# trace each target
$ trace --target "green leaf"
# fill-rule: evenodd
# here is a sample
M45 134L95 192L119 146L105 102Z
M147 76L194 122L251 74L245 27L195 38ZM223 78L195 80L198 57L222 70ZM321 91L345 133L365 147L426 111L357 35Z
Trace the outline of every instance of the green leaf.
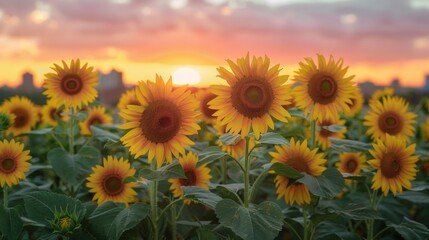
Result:
M132 176L128 176L124 178L122 182L125 184L128 183L133 182L137 182L138 180L136 177Z
M34 221L46 226L50 226L49 221L54 219L54 212L67 209L71 212L75 211L79 213L80 219L78 220L82 220L86 210L82 205L80 201L64 195L50 192L41 191L39 192L34 192L26 195L24 199L24 203L28 218Z
M124 232L134 227L148 215L150 210L150 206L142 203L134 203L130 208L125 208L115 217L110 226L107 235L108 239L119 239Z
M156 170L155 171L148 168L143 169L139 171L139 176L146 178L144 179L153 180L159 180L157 181L166 180L172 178L186 178L186 176L181 165L176 162L172 164L166 165Z
M429 229L424 225L418 222L409 219L405 217L404 217L403 221L399 224L386 223L388 224L386 225L393 228L406 240L422 240L429 239Z
M2 204L0 207L0 231L1 235L7 239L12 240L19 239L23 228L23 224L17 211L13 208L4 208Z
M277 174L283 176L285 176L291 179L298 179L304 177L304 174L301 173L297 171L293 168L289 166L282 163L277 162L275 163L271 163L263 165L263 168L272 170Z
M33 130L29 132L28 132L18 135L19 136L36 135L45 135L49 133L54 129L52 128L43 128L45 129L41 129Z
M268 239L274 239L278 234L282 228L284 217L280 208L274 202L264 202L253 208L247 208L229 199L223 199L216 206L215 212L222 225L229 228L237 235L245 240Z
M334 168L330 167L320 176L314 177L303 172L304 176L296 181L305 184L311 193L317 196L326 198L331 199L335 197L341 191L344 186L344 180L340 172Z
M88 218L89 225L89 229L94 235L98 239L105 239L107 236L107 234L110 230L111 225L116 216L126 207L121 203L105 202L94 210Z
M348 219L357 220L380 219L384 219L379 216L378 212L371 208L365 204L357 204L351 203L346 206L342 209L337 209L329 208L321 210L322 213L316 214L311 217L311 221L316 225L323 221L332 220L336 220L339 216L344 217Z
M409 201L416 204L420 204L424 205L429 204L429 193L425 191L405 191L405 192L397 194L397 198Z
M359 141L345 139L341 139L329 138L331 142L331 148L340 152L362 152L367 151L367 150L372 148L372 145L368 143L364 143Z
M56 174L65 182L74 186L78 185L85 180L86 176L91 172L91 167L96 165L100 163L101 158L101 154L97 148L90 146L86 146L80 149L77 154L73 155L61 148L54 148L48 152L47 158L53 169Z
M222 200L222 198L215 194L207 190L200 187L194 186L183 186L182 189L184 193L184 197L188 199L190 199L199 202L212 209L215 209L216 204L220 201Z
M286 110L289 112L291 116L295 117L299 117L304 119L308 119L308 117L305 117L305 113L302 111L296 108L294 108Z
M87 117L88 119L89 113L86 111L80 111L80 112L73 114L71 117L78 121L84 121Z
M222 198L227 199L225 198L231 199L237 202L241 202L241 198L240 200L236 193L240 190L244 189L244 184L240 183L234 183L232 184L211 184L208 186L212 189L214 188Z
M329 130L327 131L334 132L338 132L342 131L345 127L344 125L340 125L336 124L336 125L323 126L319 126L316 128L318 132L319 131L322 129Z
M92 136L96 139L97 139L103 142L109 141L117 143L120 139L120 136L116 134L110 132L95 126L91 125L90 127L92 132Z
M241 135L237 134L233 134L227 133L222 135L218 138L220 139L223 145L234 145L238 143L241 139Z
M290 144L288 140L281 135L277 133L273 132L269 132L265 134L261 134L261 136L259 140L256 141L260 144L268 144L279 145L283 145L290 146Z
M231 158L233 158L231 156L224 152L218 147L214 146L213 146L206 148L203 152L199 154L199 160L197 164L197 168L198 167L205 164L211 163L212 161L219 160L223 157L227 156Z
M367 177L364 175L355 175L348 173L341 173L344 179L355 180L359 182L365 182L365 181Z

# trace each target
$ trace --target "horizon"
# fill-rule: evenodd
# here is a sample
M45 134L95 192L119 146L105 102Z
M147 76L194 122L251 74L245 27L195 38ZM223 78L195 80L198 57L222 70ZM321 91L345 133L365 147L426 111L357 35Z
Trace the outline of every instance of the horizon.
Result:
M122 0L24 0L19 2L9 1L0 3L0 43L4 46L0 50L0 85L16 86L20 84L22 72L29 71L35 75L35 85L41 86L44 74L50 71L49 67L63 59L67 61L78 58L104 72L114 67L124 73L124 83L134 84L141 80L154 79L156 73L167 79L178 68L187 66L198 72L201 78L200 86L223 83L217 76L216 67L227 65L225 59L235 60L247 54L270 57L272 65L279 63L291 80L300 61L307 57L315 58L317 53L344 59L344 64L349 66L349 75L354 75L357 83L371 81L378 85L389 85L393 79L399 79L402 86L417 87L424 85L424 77L429 72L429 2L421 0L379 0L375 6L371 0L268 0L264 1L248 0L211 0L199 1L177 0L150 1Z

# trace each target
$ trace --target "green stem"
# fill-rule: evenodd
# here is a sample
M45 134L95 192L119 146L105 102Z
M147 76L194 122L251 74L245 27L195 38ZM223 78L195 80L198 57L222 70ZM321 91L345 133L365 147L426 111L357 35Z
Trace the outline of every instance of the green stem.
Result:
M379 232L374 236L374 239L376 239L380 236L383 234L381 233L383 233L389 229L390 228L392 227L389 226L385 228Z
M292 226L293 225L291 225L284 220L283 219L283 223L288 226L289 229L293 231L298 238L299 240L303 240L302 239L301 237L297 232Z
M260 174L258 176L254 182L251 188L250 193L250 202L253 201L254 197L255 197L256 191L267 175L268 174L268 170L269 169L265 170Z
M162 211L159 215L158 218L159 219L163 218L162 217L169 209L170 208L175 204L178 202L182 201L184 199L182 198L177 198L179 199L175 199L175 200L170 202Z
M221 161L221 180L222 184L226 184L227 178L227 162L224 156L223 158L222 156Z
M309 223L308 225L307 212L307 205L303 205L302 209L303 211L304 229L304 233L303 240L307 240L308 238L308 234L309 230L308 227Z
M317 120L313 120L310 122L311 132L311 138L310 145L311 149L315 148L316 146L316 137L315 139L316 131L316 126Z
M3 195L4 201L4 208L7 209L8 205L8 187L6 184L3 189L3 193L4 197Z
M173 240L177 240L177 233L176 216L176 206L174 205L170 208L171 210L171 216L172 238Z
M65 148L63 144L59 140L53 132L51 131L50 133L53 138L62 149L65 150Z
M74 155L74 136L73 132L74 124L74 112L72 108L71 111L71 116L69 122L69 151L71 155Z
M179 210L179 211L176 216L176 220L178 220L184 208L185 204L183 201L182 204Z
M249 177L250 172L249 153L249 137L246 136L245 139L245 164L243 176L244 176L244 199L245 207L248 208L249 206L249 201L250 175Z
M150 197L151 213L151 217L153 224L153 238L154 240L158 240L158 211L157 213L158 208L157 203L157 184L158 184L156 179L154 179L151 183L149 187L150 187ZM156 171L157 167L157 162L154 160L152 160L151 165L151 170Z

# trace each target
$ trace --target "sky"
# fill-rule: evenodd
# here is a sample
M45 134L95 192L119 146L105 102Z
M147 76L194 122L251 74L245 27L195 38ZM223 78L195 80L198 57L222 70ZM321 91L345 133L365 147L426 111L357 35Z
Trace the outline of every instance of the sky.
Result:
M231 1L223 0L0 0L0 85L16 86L20 84L22 72L29 71L35 75L35 83L40 86L43 81L43 74L52 71L48 68L63 59L67 61L78 58L105 73L113 68L124 72L125 82L131 84L141 80L154 79L157 73L167 78L178 68L185 66L196 70L201 76L200 86L225 82L217 77L216 67L226 65L226 59L236 59L247 54L270 57L272 64L281 64L284 73L292 77L300 61L307 57L315 58L317 53L344 59L344 63L349 66L349 73L356 75L355 80L359 82L370 80L380 85L387 85L396 77L403 86L419 87L424 83L424 76L429 73L429 0L235 0Z

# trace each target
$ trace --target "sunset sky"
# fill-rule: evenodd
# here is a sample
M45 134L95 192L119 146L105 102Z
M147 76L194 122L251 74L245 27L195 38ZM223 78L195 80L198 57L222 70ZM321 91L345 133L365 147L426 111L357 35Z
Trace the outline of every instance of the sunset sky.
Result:
M124 72L125 83L134 83L140 80L153 79L156 73L168 78L178 67L187 66L198 71L202 79L199 85L207 85L221 81L216 75L216 67L225 64L225 59L234 59L244 56L248 52L252 55L269 55L273 64L280 63L288 74L292 75L299 61L306 57L315 57L317 53L331 54L336 58L342 57L359 82L371 80L381 85L390 84L392 78L399 78L402 85L419 86L423 84L425 74L429 74L429 0L237 0L233 1L221 0L64 0L0 0L0 85L17 86L21 80L21 74L25 71L33 72L37 86L43 81L43 74L49 71L49 67L62 59L67 60L78 58L104 72L114 68Z

